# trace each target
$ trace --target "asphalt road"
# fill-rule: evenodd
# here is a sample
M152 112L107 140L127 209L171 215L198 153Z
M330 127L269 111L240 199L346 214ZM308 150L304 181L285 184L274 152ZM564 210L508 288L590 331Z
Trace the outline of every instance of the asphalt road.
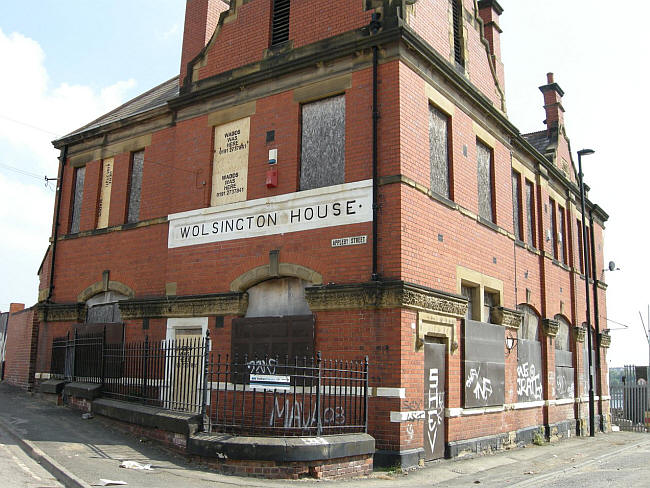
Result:
M0 428L0 486L15 488L60 488L63 486L48 472L39 464L24 453L4 431Z

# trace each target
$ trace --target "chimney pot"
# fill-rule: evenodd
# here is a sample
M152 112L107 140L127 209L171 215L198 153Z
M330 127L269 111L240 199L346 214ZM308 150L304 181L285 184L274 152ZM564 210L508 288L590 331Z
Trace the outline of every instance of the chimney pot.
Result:
M550 84L554 83L554 74L552 72L548 72L550 73L547 73L547 83Z

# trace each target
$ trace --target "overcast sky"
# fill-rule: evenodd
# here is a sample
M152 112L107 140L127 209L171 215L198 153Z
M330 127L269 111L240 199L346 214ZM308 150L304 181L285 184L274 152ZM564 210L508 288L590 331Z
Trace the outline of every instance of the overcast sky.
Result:
M82 125L144 91L178 74L185 1L179 0L24 0L18 2L0 1L0 128L0 311L7 310L10 302L23 302L28 306L37 302L37 272L50 237L55 183L45 186L44 176L57 177L57 154L49 141ZM648 245L648 182L650 163L645 143L647 132L649 61L644 20L650 16L650 5L643 0L634 0L617 9L608 0L576 1L554 0L499 0L505 11L501 19L503 56L506 73L506 95L510 120L524 133L543 129L544 110L539 86L545 83L546 72L552 71L564 92L565 122L574 152L587 146L597 153L583 160L586 182L592 189L589 196L611 216L606 225L605 261L614 260L621 271L605 272L609 284L606 313L614 339L608 357L611 366L648 363L648 348L639 317L641 309L645 317L650 297L647 284L650 268L645 249ZM624 330L617 322L630 326Z

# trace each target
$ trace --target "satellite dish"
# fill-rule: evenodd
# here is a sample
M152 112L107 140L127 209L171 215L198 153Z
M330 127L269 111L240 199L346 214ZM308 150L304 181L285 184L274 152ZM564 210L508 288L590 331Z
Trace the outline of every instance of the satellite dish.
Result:
M610 271L620 270L620 268L616 267L616 265L614 261L610 261L608 265L609 272Z

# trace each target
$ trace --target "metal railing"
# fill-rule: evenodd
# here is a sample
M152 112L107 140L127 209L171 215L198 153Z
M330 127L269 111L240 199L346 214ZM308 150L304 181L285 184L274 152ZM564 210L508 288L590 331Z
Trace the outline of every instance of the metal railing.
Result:
M629 430L634 430L645 431L646 414L650 409L650 387L647 385L628 385L621 387L610 386L610 409L612 416L612 422Z
M210 353L210 337L201 337L176 340L150 341L108 344L104 333L82 335L77 332L53 339L50 375L55 378L101 384L102 396L164 408L168 410L202 414L206 431L256 436L307 436L367 431L368 405L368 360L323 360L320 353L311 358L241 357Z
M295 358L291 361L287 356L282 360L277 357L233 357L217 355L209 365L208 375L210 398L207 411L208 431L254 436L309 436L367 431L368 385L368 360L323 360L319 352L315 358Z
M51 377L71 381L79 381L103 385L102 394L107 397L161 407L170 410L194 413L204 413L205 366L207 362L208 339L204 337L152 342L147 337L141 342L110 344L106 342L105 333L81 335L77 332L53 339L50 373Z

